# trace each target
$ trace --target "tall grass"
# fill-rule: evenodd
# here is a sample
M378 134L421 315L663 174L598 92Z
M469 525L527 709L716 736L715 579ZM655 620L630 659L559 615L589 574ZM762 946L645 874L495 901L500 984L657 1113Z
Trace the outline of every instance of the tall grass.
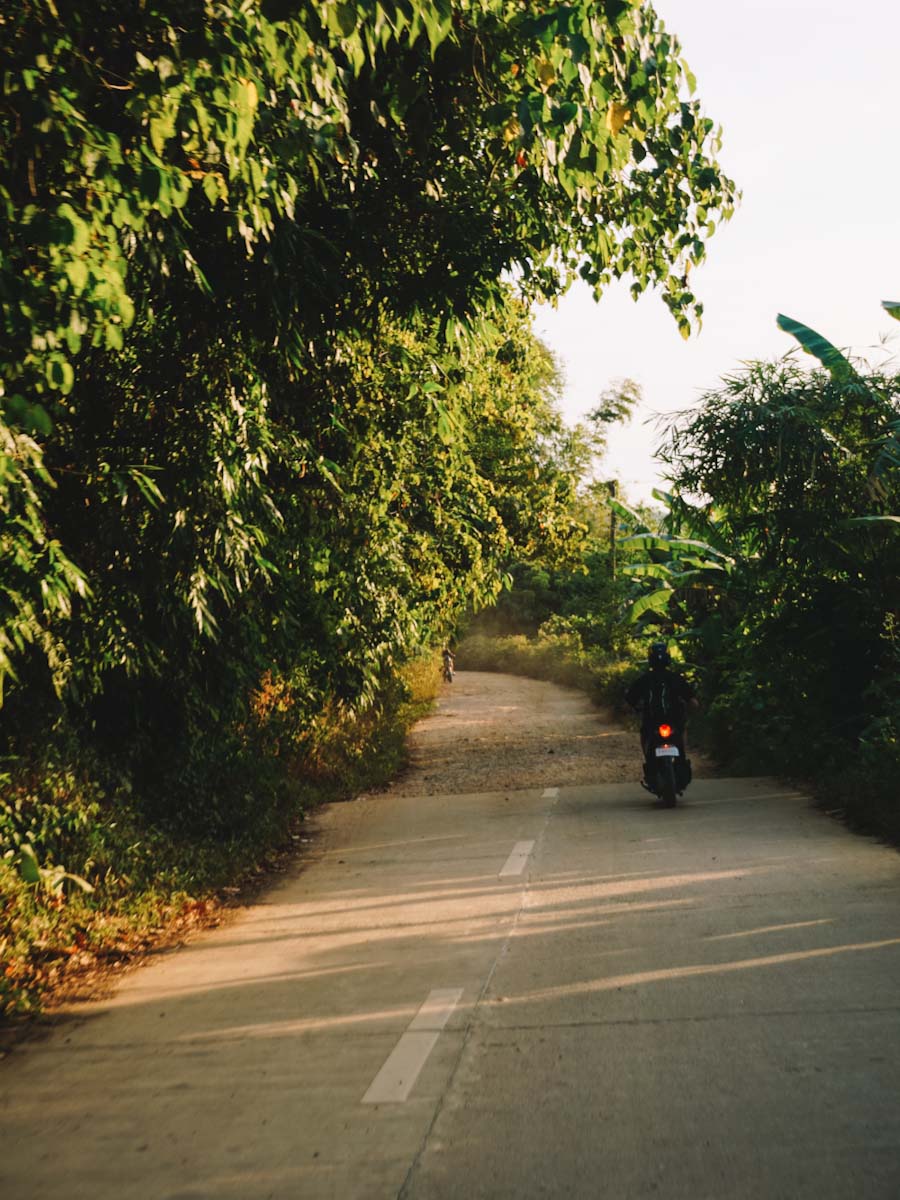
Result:
M610 654L595 647L585 647L578 632L570 627L565 618L554 617L542 625L534 638L523 635L498 636L474 632L463 638L457 649L457 666L463 669L499 672L530 677L580 689L587 693L596 704L608 706L619 712L626 712L625 691L637 672L632 659Z

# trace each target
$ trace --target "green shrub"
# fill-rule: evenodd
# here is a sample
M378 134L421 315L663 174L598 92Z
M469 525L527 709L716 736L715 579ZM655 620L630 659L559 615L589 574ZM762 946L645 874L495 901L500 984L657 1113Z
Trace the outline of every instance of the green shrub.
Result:
M293 822L311 807L385 785L403 764L408 727L428 710L440 684L439 656L430 653L407 664L383 690L378 702L362 713L333 706L321 719L313 734L297 725L290 687L267 680L255 702L253 726L245 730L242 770L257 769L254 790L232 824L223 824L223 810L202 791L189 814L167 813L164 820L132 795L127 780L118 780L118 791L102 792L86 772L47 763L7 769L0 807L0 1020L38 1011L42 996L83 964L102 956L126 956L186 914L196 920L214 906L216 889L241 884L278 845L286 843ZM93 890L87 893L72 877L77 872Z
M585 647L573 619L557 616L552 617L541 626L536 636L514 635L505 637L479 633L470 634L461 641L457 653L457 666L465 670L489 671L526 676L580 689L588 693L595 703L608 705L619 711L625 711L624 693L638 669L631 659L603 653L598 647Z

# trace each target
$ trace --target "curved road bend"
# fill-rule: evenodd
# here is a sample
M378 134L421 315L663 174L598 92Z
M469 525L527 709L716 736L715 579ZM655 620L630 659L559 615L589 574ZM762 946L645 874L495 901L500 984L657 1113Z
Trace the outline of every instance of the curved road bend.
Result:
M0 1068L0 1192L5 1200L265 1200L360 1200L529 1197L814 1200L900 1196L900 863L896 854L811 810L805 797L771 780L700 778L676 811L658 810L634 782L634 736L605 723L573 692L525 680L461 673L415 736L413 771L390 793L325 810L310 859L235 920L126 978L112 999L78 1007L47 1039L20 1047Z

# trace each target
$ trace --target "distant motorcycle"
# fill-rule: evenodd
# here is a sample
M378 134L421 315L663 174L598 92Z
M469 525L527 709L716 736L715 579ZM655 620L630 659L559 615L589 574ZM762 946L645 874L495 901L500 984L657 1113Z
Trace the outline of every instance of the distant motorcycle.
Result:
M678 796L683 795L692 778L691 764L685 752L683 723L677 725L674 719L654 723L645 742L645 788L655 794L666 808L676 806Z

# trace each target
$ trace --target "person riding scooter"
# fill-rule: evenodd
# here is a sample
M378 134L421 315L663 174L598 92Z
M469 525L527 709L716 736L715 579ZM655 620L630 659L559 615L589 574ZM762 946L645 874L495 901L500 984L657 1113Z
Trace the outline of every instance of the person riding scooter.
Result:
M626 694L627 703L638 712L641 718L641 743L644 760L644 787L650 787L652 765L648 757L652 735L661 721L671 722L686 772L685 786L690 777L690 763L686 756L684 741L687 707L699 707L694 689L684 676L671 669L671 657L664 643L659 642L651 645L648 655L648 670L631 685Z

